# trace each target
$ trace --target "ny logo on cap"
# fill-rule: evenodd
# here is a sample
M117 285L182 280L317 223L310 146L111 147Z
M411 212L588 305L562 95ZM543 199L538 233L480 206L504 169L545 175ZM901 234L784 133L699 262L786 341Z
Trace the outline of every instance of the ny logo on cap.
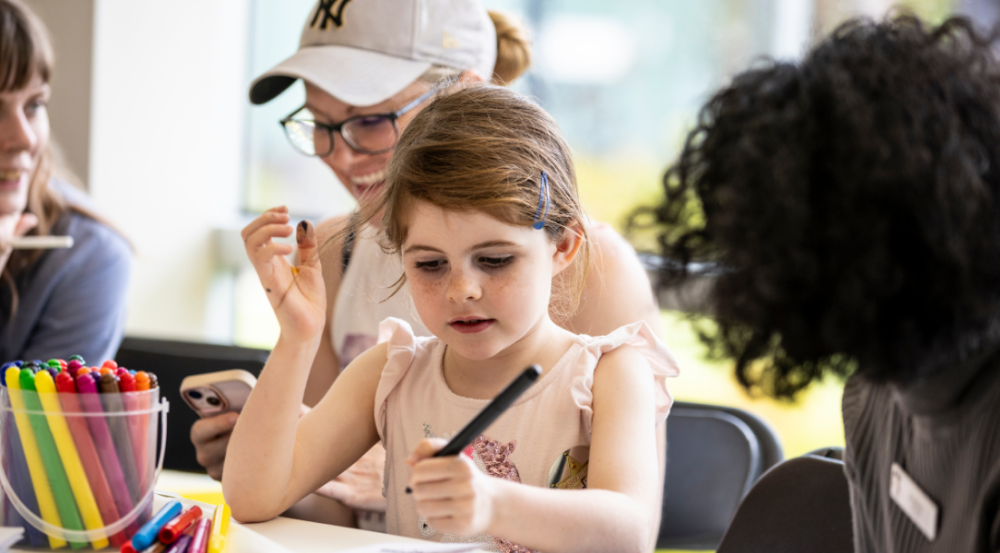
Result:
M341 27L343 23L342 16L344 8L350 0L320 0L318 4L316 12L309 26L315 28L318 22L321 30L327 30L328 23L332 22L337 28ZM333 14L335 9L336 15Z

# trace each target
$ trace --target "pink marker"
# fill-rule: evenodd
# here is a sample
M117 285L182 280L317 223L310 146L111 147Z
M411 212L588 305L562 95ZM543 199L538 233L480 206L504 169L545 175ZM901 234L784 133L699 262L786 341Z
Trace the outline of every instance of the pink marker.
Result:
M104 417L85 417L106 475L119 513L123 515L132 511L133 505L113 440ZM79 399L84 411L92 413L103 413L97 386L89 373L79 374L76 382ZM127 529L127 534L131 535L138 530L138 522L133 522Z
M66 371L75 378L79 369L84 366L78 361L74 359L69 361L66 366Z
M203 518L198 521L188 549L186 553L206 553L211 523L211 519Z
M120 516L110 487L101 464L100 458L85 421L87 417L69 416L66 419L89 483L94 494L101 517L106 524L119 520ZM68 372L60 372L54 381L59 392L58 396L64 412L69 413L80 413L81 409L74 379ZM119 547L128 540L124 533L120 531L110 536L111 545Z

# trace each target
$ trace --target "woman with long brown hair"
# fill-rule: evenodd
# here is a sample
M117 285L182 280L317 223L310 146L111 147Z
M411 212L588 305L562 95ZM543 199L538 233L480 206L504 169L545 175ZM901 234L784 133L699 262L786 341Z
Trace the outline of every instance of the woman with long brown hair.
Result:
M0 357L1 361L59 358L81 355L88 361L99 361L112 356L120 343L124 327L126 294L131 264L131 248L126 240L95 215L88 196L56 175L60 172L54 161L46 108L53 68L53 55L46 29L36 16L16 0L0 0L0 270ZM14 239L24 236L72 236L74 246L61 250L14 249Z

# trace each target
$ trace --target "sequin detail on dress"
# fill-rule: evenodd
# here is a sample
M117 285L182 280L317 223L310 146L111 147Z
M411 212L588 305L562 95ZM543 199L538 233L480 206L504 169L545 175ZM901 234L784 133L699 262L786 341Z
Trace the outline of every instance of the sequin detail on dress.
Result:
M515 449L517 444L516 440L509 443L502 443L479 435L472 444L463 450L463 454L472 459L477 466L487 475L518 483L520 483L520 477L517 469L510 458ZM478 534L474 536L462 537L450 534L444 534L441 539L441 543L481 543L488 544L488 540L492 539L493 544L483 548L488 551L497 551L501 553L537 553L532 550L506 540L484 534ZM421 534L429 537L435 533L427 524L422 516L417 523L421 526ZM435 437L429 424L423 423L425 436L429 438Z

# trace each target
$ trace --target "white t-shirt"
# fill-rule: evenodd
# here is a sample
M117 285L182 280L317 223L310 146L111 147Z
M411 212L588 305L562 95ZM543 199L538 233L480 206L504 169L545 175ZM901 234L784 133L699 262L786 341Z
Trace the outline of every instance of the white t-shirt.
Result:
M347 269L342 279L332 317L332 344L343 369L358 355L376 344L380 322L389 317L401 319L408 322L417 336L431 336L421 321L413 305L407 284L403 286L396 294L392 295L393 285L403 275L403 267L398 256L384 253L376 240L374 228L366 228L355 237L353 249Z

